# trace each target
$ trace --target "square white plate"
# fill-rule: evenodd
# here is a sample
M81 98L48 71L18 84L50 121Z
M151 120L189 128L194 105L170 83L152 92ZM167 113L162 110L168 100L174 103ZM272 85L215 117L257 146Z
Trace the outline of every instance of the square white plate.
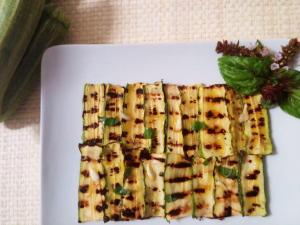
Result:
M79 178L79 170L80 154L77 146L81 142L82 124L82 103L83 87L86 82L126 84L128 82L154 82L162 79L166 82L171 82L183 84L202 83L208 84L223 83L222 78L218 71L217 60L218 56L215 52L215 43L194 43L191 44L137 45L68 45L51 48L45 53L42 63L41 124L42 150L42 225L77 225L77 194ZM266 191L269 195L269 217L233 217L222 220L213 220L205 219L201 221L189 218L171 222L175 224L211 224L238 225L242 224L287 225L300 225L300 178L299 174L300 166L299 136L300 130L300 121L284 113L277 108L271 111L271 121L275 150L274 154L266 157ZM167 224L164 219L157 218L148 220L128 222L117 222L124 224ZM287 44L287 40L263 42L273 49L278 49L280 45ZM89 223L98 224L103 222Z

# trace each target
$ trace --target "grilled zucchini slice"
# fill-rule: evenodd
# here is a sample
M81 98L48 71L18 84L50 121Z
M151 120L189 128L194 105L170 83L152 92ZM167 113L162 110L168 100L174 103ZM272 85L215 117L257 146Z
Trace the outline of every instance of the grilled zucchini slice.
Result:
M200 111L202 112L201 117L204 123L208 127L200 132L201 138L201 148L204 158L215 157L224 157L228 156L233 155L232 138L230 127L230 120L228 112L228 100L226 97L226 85L214 85L203 88L203 101L200 101Z
M164 92L166 97L167 107L167 126L166 137L167 135L166 142L166 151L171 153L175 153L184 155L183 148L182 122L181 117L181 109L180 111L181 99L180 92L178 88L178 86L171 84L167 84L165 85L164 86Z
M164 194L164 180L165 162L165 158L166 158L165 154L152 153L149 158L144 160L143 163L145 178L145 218L154 217L164 217L164 207L165 203Z
M122 220L131 220L144 218L145 212L145 188L144 179L143 166L141 161L133 161L129 160L131 161L126 161L125 165L126 165L125 171L124 184L124 193L122 205Z
M118 192L118 188L123 187L124 169L125 171L124 162L124 157L121 150L120 143L112 143L107 145L106 145L102 155L103 159L103 165L105 170L106 180L106 203L108 207L105 211L105 216L110 220L121 220L121 205L122 195Z
M103 139L103 124L99 122L99 117L103 117L104 115L105 100L104 96L105 92L105 88L103 84L86 84L84 88L84 92L83 105L84 109L83 114L83 142L86 143L94 144L98 143L102 143Z
M99 220L103 220L105 207L105 180L104 169L102 164L100 160L100 156L102 151L102 148L98 146L80 145L81 158L80 169L79 194L79 222L83 222Z
M244 98L245 108L244 113L247 114L243 116L247 118L245 125L245 131L247 139L247 154L263 155L267 155L272 153L272 144L270 136L269 120L268 111L262 107L261 102L261 95L256 95L254 96L247 96Z
M153 84L146 84L144 88L145 94L145 128L149 130L149 128L153 130L153 135L151 141L150 152L157 153L163 153L165 149L165 143L164 145L165 138L164 133L166 116L165 113L165 108L164 95L162 86L162 82L157 82Z
M167 156L165 175L164 180L165 178L165 216L167 220L179 219L180 218L192 215L193 209L192 186L192 173L191 162L185 159L185 157L181 154L172 153L168 153Z
M107 144L113 142L117 142L121 140L122 131L121 122L123 107L124 88L118 85L107 84L106 88L105 99L106 104L105 107L105 117L103 121L100 117L100 120L105 125L104 128L104 144Z
M126 88L125 93L123 108L124 116L122 120L122 142L125 147L130 148L141 147L141 148L146 146L146 142L144 138L144 133L145 129L144 122L144 116L145 112L144 107L144 83L135 83L133 84L128 84Z
M215 196L214 217L221 218L230 216L241 215L241 205L239 200L238 181L238 156L232 156L216 161L215 174Z
M242 167L241 179L242 183L244 200L244 212L246 216L267 216L266 205L266 200L264 186L264 180L263 161L261 156L255 155L246 155L243 162Z
M226 91L226 94L228 113L230 121L230 129L232 136L232 145L234 154L239 154L240 151L245 151L246 147L246 140L242 118L241 116L243 112L243 101L241 96L236 93L233 89L228 87Z
M193 187L194 209L194 217L199 218L205 217L209 218L213 218L213 208L215 200L214 199L214 174L215 160L214 158L204 159L199 157L195 157L193 161Z
M199 131L193 129L194 124L198 121L198 116L199 112L198 107L199 106L198 101L198 88L197 84L192 86L180 86L180 92L182 101L180 106L181 110L182 118L182 123L183 145L183 149L185 154L188 158L192 158L195 154L199 147L199 137L198 133Z

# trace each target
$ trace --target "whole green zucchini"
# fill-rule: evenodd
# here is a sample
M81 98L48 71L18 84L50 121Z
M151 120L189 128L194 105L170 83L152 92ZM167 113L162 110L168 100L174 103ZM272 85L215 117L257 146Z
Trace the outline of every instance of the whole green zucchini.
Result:
M44 0L1 0L0 3L0 112L2 111L1 108L4 96L6 90L10 80L25 52L38 24L44 5Z
M44 52L48 47L57 43L62 40L68 30L69 24L65 18L63 12L58 8L50 4L45 6L40 22L36 31L22 60L16 70L6 90L2 104L0 115L0 122L6 119L15 112L15 111L20 104L29 93L32 87L39 79L41 58Z

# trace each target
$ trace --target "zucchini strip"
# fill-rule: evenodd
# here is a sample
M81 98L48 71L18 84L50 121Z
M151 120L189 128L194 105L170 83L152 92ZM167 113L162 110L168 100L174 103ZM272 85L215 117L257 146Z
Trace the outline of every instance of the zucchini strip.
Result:
M154 217L165 217L164 208L165 203L164 194L164 182L165 160L165 154L152 153L149 158L144 160L143 163L145 178L145 218Z
M121 205L122 195L118 192L118 188L123 186L124 170L125 170L124 163L124 159L120 145L120 143L112 143L107 145L106 144L103 154L103 165L105 170L106 180L106 203L108 207L105 211L105 215L109 220L113 220L117 221L121 219Z
M238 156L232 156L216 161L215 174L215 197L214 216L218 218L222 218L226 217L231 216L241 215L241 206L239 198L238 183Z
M215 161L212 157L208 160L199 157L195 157L193 163L193 187L194 209L194 217L199 218L205 217L209 218L213 218L213 207L215 202L214 197L214 171Z
M168 153L167 158L165 174L165 211L166 215L165 216L167 220L179 219L180 218L192 215L193 209L192 186L192 173L191 162L185 159L185 157L181 154L172 153Z
M266 207L266 200L264 186L264 180L263 161L261 157L256 155L246 155L243 160L241 178L244 196L244 211L246 216L267 216Z
M124 147L131 149L138 147L142 147L141 148L146 146L146 142L144 138L144 133L145 129L144 124L144 116L145 112L144 107L144 83L135 83L133 84L128 84L125 91L124 101L123 108L124 115L122 119L122 142Z
M81 159L80 167L79 194L79 201L78 205L79 209L79 222L83 222L99 220L103 220L104 216L104 211L106 207L105 202L105 178L103 165L100 161L100 157L102 150L102 148L98 146L80 145Z
M165 86L164 84L164 90L166 98L168 111L167 114L167 129L166 136L167 134L166 143L166 151L170 153L175 153L184 155L183 146L182 124L181 115L180 104L181 106L181 99L180 92L177 86L175 85L170 84L166 84Z
M124 184L124 193L122 205L122 220L129 220L140 219L144 218L145 208L145 190L144 179L143 166L141 161L127 160L125 162L126 169L125 167ZM140 152L140 150L135 150L135 152Z
M204 124L206 124L207 128L201 131L201 141L202 139L201 148L204 158L215 157L224 157L228 156L233 155L232 138L230 127L230 119L228 113L228 107L227 102L229 101L226 97L226 85L214 85L203 88L203 102L200 102L200 112L201 110Z
M153 135L151 139L151 145L149 151L155 153L163 153L165 149L165 137L164 130L166 117L165 112L165 108L164 95L162 87L162 82L157 82L153 84L146 84L144 88L145 92L145 128L149 130L149 128L153 130Z
M272 144L270 136L269 120L268 111L262 107L261 102L261 95L256 95L254 96L247 96L244 98L245 108L244 117L248 118L245 123L245 131L247 138L247 153L257 155L267 155L272 153Z
M122 132L121 121L122 118L123 104L124 88L118 85L113 85L109 84L106 86L105 101L106 102L105 109L105 117L103 121L102 119L102 123L106 124L106 120L113 120L113 123L104 126L104 144L107 144L113 142L119 142L121 139Z
M104 112L105 102L104 96L105 88L103 84L97 85L99 84L86 84L84 88L83 108L83 116L82 114L83 120L83 142L86 143L93 144L102 143L103 139L103 124L99 122L99 116L104 116Z
M198 88L197 84L192 86L180 86L179 88L182 100L180 108L181 108L182 121L182 125L183 143L184 143L183 148L185 154L188 158L192 158L199 147L199 134L198 136L199 131L193 129L194 124L198 121L199 110L198 107L199 106L198 101Z

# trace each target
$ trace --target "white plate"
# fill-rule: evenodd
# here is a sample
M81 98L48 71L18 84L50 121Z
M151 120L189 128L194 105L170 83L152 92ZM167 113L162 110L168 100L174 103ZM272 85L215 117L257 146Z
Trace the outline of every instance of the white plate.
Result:
M48 50L43 57L42 68L42 99L41 108L42 158L42 225L72 225L77 224L77 192L78 188L80 155L77 144L81 142L82 124L82 103L83 87L86 82L125 84L129 82L141 81L146 82L154 82L162 79L166 82L171 82L183 84L201 83L210 84L224 82L219 74L217 64L217 55L214 50L216 43L205 43L199 44L138 45L74 45L54 47ZM266 217L233 217L222 220L214 220L204 219L200 224L211 224L238 225L242 224L287 225L300 225L300 219L299 215L300 209L300 165L299 161L300 157L299 145L300 121L284 113L277 108L271 111L272 131L276 149L274 154L266 157L266 174L267 180L266 184L269 202L269 209L270 215ZM167 224L164 219L155 218L148 220L128 222L118 222L124 224ZM199 224L199 221L190 218L186 218L179 221L171 222L175 224ZM265 43L272 49L276 49L287 41L266 41ZM102 222L90 223L97 224Z

